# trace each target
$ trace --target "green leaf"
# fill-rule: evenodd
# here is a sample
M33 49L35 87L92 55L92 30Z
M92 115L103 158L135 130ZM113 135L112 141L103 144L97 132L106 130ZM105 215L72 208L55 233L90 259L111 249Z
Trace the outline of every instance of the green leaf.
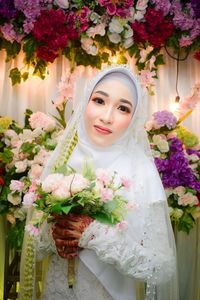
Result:
M26 64L30 64L31 62L34 58L34 54L36 50L38 45L37 41L34 40L32 36L30 38L26 39L23 46L23 50L25 53L25 62Z
M26 81L28 79L29 73L27 72L25 72L21 74L21 79L22 77L23 81Z
M9 78L11 78L12 84L13 86L18 83L21 83L21 73L17 67L15 68L14 68L10 70Z
M25 114L25 128L31 128L29 124L29 119L33 112L29 109L26 109Z
M73 204L69 206L63 206L62 208L62 212L65 212L63 213L68 214L73 207L77 205Z
M91 217L102 223L106 224L113 225L117 223L118 222L114 220L113 221L111 217L103 213L95 213L97 214L92 214Z
M195 221L192 216L191 214L186 213L185 212L179 220L178 225L177 223L177 228L179 231L183 231L187 233L188 235L190 231L194 226L195 222Z
M19 54L21 47L21 45L15 41L12 43L4 39L3 39L1 47L6 50L7 54L6 62L7 62L14 58Z
M155 65L156 66L160 65L165 64L164 59L162 54L156 56Z
M58 214L62 214L62 208L61 203L59 203L55 204L53 207L52 206L50 211L55 213Z
M46 78L45 77L46 70L47 64L48 63L42 60L38 60L35 66L34 70L33 75L35 75L41 78L42 79Z
M13 154L14 155L12 151L8 148L5 148L3 152L0 153L0 161L1 161L6 164L11 162L13 158Z
M28 153L26 154L32 155L33 154L33 150L35 146L36 145L28 142L26 142L22 144L20 148L20 150L24 153Z
M0 215L6 213L8 210L8 201L0 201Z

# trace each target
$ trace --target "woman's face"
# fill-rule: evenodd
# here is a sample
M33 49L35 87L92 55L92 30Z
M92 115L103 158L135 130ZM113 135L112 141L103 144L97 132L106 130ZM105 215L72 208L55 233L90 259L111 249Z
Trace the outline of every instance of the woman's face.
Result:
M95 144L99 146L107 146L111 145L117 141L121 137L128 127L131 121L135 108L134 101L133 103L131 92L128 87L121 82L115 79L110 79L110 80L99 83L93 92L88 103L85 114L85 122L86 130L91 141Z

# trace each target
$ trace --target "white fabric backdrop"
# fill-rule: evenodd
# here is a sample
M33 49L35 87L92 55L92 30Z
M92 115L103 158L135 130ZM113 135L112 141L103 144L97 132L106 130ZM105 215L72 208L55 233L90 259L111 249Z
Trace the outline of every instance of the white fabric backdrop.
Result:
M25 108L29 108L35 112L39 110L41 111L55 114L55 109L50 101L56 99L58 92L58 84L69 63L64 58L59 58L54 64L50 65L48 69L49 73L46 79L42 81L41 79L32 76L25 83L12 87L9 77L9 68L17 66L21 68L23 56L6 64L5 61L6 54L1 50L0 55L0 115L4 116L6 115L10 116L14 119L23 124ZM178 233L176 237L178 254L180 291L180 300L200 300L200 222L191 232L189 236L183 233ZM174 101L176 94L176 89L175 85L176 77L176 61L165 55L165 59L166 65L159 67L159 78L156 82L155 91L155 95L148 98L150 102L149 117L154 111L166 109L169 109L170 103ZM181 98L191 94L191 89L195 83L200 82L200 63L190 57L185 61L180 62L179 81L178 87ZM184 123L185 125L200 137L200 103ZM85 78L92 75L93 71L91 68L79 68L79 72L80 78L77 85L78 96L76 100L81 99L81 95L84 87ZM130 64L133 68L134 61L130 60Z

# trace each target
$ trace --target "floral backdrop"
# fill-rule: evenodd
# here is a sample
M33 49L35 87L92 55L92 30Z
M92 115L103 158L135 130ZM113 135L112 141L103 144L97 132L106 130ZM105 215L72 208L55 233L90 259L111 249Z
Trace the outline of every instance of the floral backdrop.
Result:
M24 66L20 69L16 67L10 70L10 76L14 85L28 78L29 72L44 78L46 74L46 69L49 63L53 63L58 56L63 55L71 61L71 71L77 65L88 65L98 68L105 63L126 63L128 54L136 59L136 63L142 82L145 86L150 86L157 75L157 69L159 65L164 63L162 49L166 50L169 55L179 60L186 59L191 52L195 59L200 60L200 2L196 0L113 0L100 0L90 1L74 0L70 1L66 0L0 0L0 49L5 50L7 54L7 61L16 57L21 51L24 55Z

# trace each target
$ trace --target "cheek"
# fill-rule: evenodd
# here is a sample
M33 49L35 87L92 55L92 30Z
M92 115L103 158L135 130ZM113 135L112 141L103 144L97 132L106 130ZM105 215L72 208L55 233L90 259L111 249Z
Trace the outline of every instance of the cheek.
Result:
M89 127L92 122L95 118L97 114L97 113L94 106L91 102L89 102L86 109L84 119L85 117L85 125L88 130L89 128Z
M116 124L116 128L119 133L120 131L120 134L124 134L123 133L128 127L131 121L132 117L132 115L125 115L127 116L120 117L117 119Z

